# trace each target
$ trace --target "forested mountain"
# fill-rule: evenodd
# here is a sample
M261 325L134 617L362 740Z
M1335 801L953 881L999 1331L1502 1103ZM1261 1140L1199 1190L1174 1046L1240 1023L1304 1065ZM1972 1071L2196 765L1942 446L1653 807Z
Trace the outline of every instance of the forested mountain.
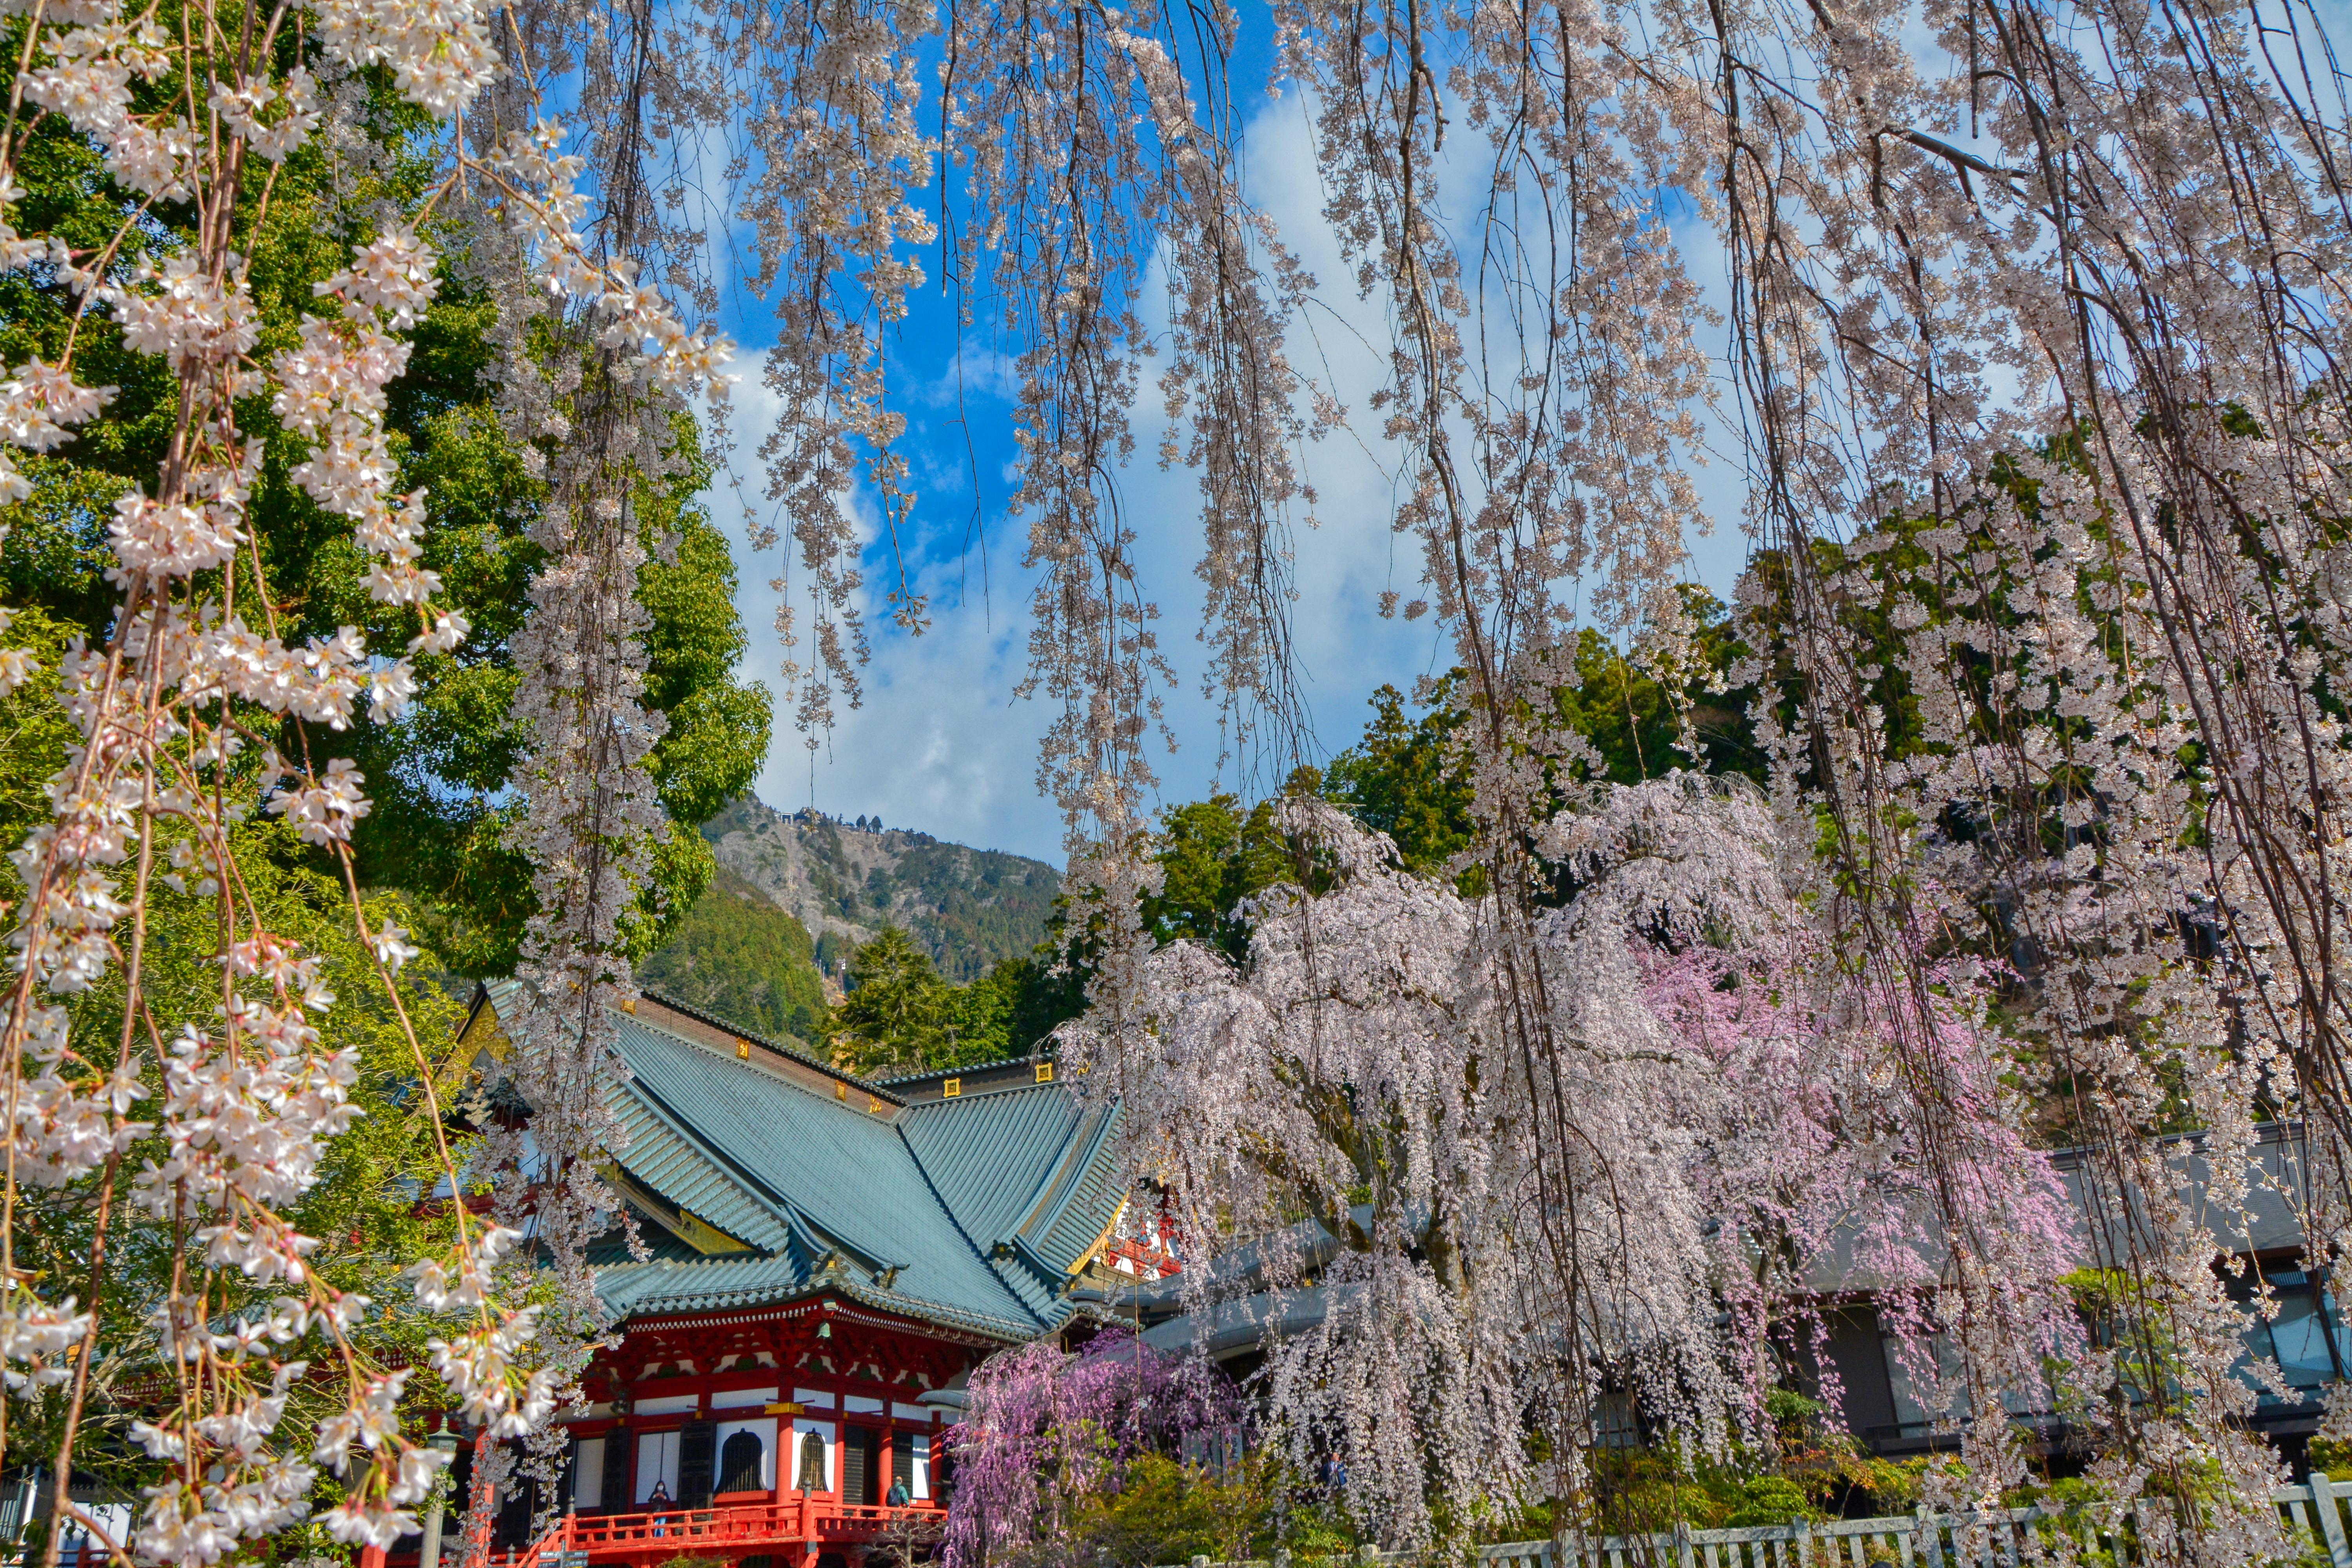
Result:
M816 954L831 963L890 924L905 928L949 982L978 979L1002 959L1026 956L1045 936L1060 880L1054 867L1024 857L947 843L915 830L866 828L808 812L787 816L746 794L702 826L720 865L793 914L814 939Z
M638 977L646 988L771 1039L793 1038L813 1047L825 1040L828 1001L815 962L813 939L801 921L722 863L698 901L677 923L671 938L639 967Z

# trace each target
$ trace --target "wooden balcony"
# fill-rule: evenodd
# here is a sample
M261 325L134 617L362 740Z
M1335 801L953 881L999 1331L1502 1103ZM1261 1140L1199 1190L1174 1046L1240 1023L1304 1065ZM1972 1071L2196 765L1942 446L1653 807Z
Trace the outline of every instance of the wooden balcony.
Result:
M526 1551L512 1555L504 1568L604 1568L607 1564L646 1568L682 1554L736 1563L759 1555L781 1559L774 1568L800 1568L824 1551L867 1545L895 1530L933 1531L945 1521L945 1508L929 1500L900 1507L846 1503L828 1495L814 1495L754 1503L607 1514L569 1515Z

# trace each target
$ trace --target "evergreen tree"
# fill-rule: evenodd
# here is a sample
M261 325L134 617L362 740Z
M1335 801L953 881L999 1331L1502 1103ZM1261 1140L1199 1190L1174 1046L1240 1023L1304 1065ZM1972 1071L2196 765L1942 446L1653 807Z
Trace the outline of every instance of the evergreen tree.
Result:
M541 560L524 534L547 492L500 430L492 403L489 303L446 262L436 295L415 330L407 372L389 386L385 424L402 491L425 489L431 521L419 564L442 577L441 601L467 616L474 631L458 651L417 658L418 689L404 719L380 725L362 711L346 731L314 730L309 743L324 759L349 754L366 776L373 810L352 837L362 880L411 895L420 924L450 967L467 975L505 973L531 908L526 864L505 839L515 805L505 793L522 736L510 716L519 679L510 655ZM637 595L652 616L645 704L669 722L650 763L673 831L632 917L636 952L648 952L699 897L714 862L693 828L749 784L765 758L772 714L765 688L733 676L747 639L732 602L737 578L727 541L693 499L709 477L693 419L672 422L681 472L639 488L632 506L647 554ZM57 453L26 459L32 495L0 510L9 546L0 557L0 597L100 643L110 630L108 528L115 499L155 476L176 417L177 381L157 357L123 349L120 326L104 311L74 319L78 301L61 274L47 268L0 274L0 352L12 365L37 356L55 362L72 330L82 376L116 388L105 414ZM248 194L245 238L264 355L298 343L300 320L318 310L311 286L341 267L375 204L413 208L428 184L425 167L395 156L338 203L321 148L300 149L278 170L267 204ZM372 602L363 583L370 563L345 520L326 515L289 477L306 449L257 397L239 416L268 453L247 512L272 583L299 589L273 611L289 646L350 624L397 647L403 608ZM54 115L35 129L15 176L27 190L17 218L84 245L103 244L121 219L121 195L92 147ZM120 265L169 258L189 240L168 204L131 232ZM370 114L394 145L420 122L419 112L379 90Z

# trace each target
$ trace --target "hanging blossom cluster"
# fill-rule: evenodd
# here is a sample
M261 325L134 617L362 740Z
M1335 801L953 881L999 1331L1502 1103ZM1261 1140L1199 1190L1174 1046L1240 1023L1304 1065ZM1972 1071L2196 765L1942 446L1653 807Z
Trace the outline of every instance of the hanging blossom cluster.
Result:
M2347 753L2332 701L2347 671L2341 587L2347 210L2341 162L2345 104L2319 15L2299 5L2259 13L2189 5L1851 12L1801 46L1823 100L1871 106L1818 120L1773 101L1717 132L1743 398L1756 417L1753 523L1773 555L1744 592L1759 720L1786 805L1828 823L1814 893L1842 961L1899 1023L1906 1090L1961 1142L1925 1011L1948 953L2000 951L2019 971L2007 1010L2105 1215L2095 1263L2127 1281L2125 1342L2168 1346L2167 1371L2139 1400L2106 1402L2095 1478L2111 1499L2139 1501L2143 1540L2179 1561L2243 1563L2274 1552L2276 1456L2244 1430L2253 1392L2229 1375L2242 1348L2215 1258L2238 1253L2258 1120L2292 1118L2288 1190L2316 1264L2347 1239L2347 1084L2335 908ZM1999 1237L1954 1226L1958 1335L1979 1365L2008 1337L1979 1305L2005 1267ZM2179 1148L2157 1134L2193 1126L2211 1182L2199 1205ZM1822 222L1828 248L1801 256L1775 237ZM1924 25L1943 52L1934 69L1896 39ZM1754 171L1793 156L1816 177L1766 184ZM1754 47L1757 17L1717 37L1726 58ZM2200 1509L2181 1500L2193 1475L2219 1500ZM2000 1479L2003 1458L1979 1438L1979 1468Z
M936 276L954 293L962 324L1003 343L1014 384L1013 509L1029 529L1024 563L1036 574L1027 690L1057 706L1039 776L1073 824L1119 817L1139 824L1162 687L1171 677L1115 483L1137 447L1130 414L1149 355L1166 350L1153 384L1170 420L1157 457L1197 469L1209 531L1197 567L1207 592L1213 675L1235 746L1295 739L1303 727L1288 648L1289 528L1313 500L1297 447L1339 412L1295 365L1284 337L1314 281L1245 195L1224 63L1239 20L1143 4L1109 17L1082 4L1021 11L896 0L815 0L780 6L731 4L690 9L660 32L619 13L549 27L590 87L582 100L602 121L595 183L603 207L637 224L646 268L714 292L724 279L699 266L693 237L664 229L652 194L691 134L722 132L745 150L727 198L755 243L742 286L772 303L778 329L762 375L779 407L758 443L774 522L753 527L759 545L790 535L778 618L797 717L812 743L860 693L869 613L919 633L932 613L910 561L917 494L899 445L908 426L890 339L913 291ZM870 596L852 502L869 502L895 565L888 584ZM1149 279L1164 282L1171 330L1156 345L1140 296ZM940 52L934 102L923 100L931 52ZM518 397L518 429L545 422Z
M1067 1033L1064 1048L1126 1100L1137 1165L1171 1187L1198 1253L1256 1237L1257 1270L1187 1270L1188 1308L1213 1321L1226 1292L1274 1291L1258 1320L1311 1323L1281 1343L1270 1367L1269 1436L1308 1475L1336 1453L1367 1524L1391 1540L1424 1537L1431 1495L1508 1504L1534 1494L1591 1505L1588 1445L1571 1444L1538 1470L1522 1442L1531 1411L1548 1432L1594 1431L1614 1404L1720 1453L1759 1432L1764 1395L1819 1326L1797 1305L1840 1258L1857 1260L1881 1289L1932 1304L1944 1285L1926 1124L1898 1089L1893 1031L1841 983L1798 900L1781 834L1754 787L1677 774L1559 813L1541 826L1543 852L1575 889L1530 933L1549 1026L1564 1048L1558 1103L1535 1105L1553 1086L1492 1050L1514 975L1496 961L1491 934L1501 903L1398 868L1389 842L1311 800L1279 807L1304 879L1258 897L1245 964L1190 941L1165 947L1136 967L1118 1012L1149 1044L1133 1049L1097 1026ZM1948 974L1939 1046L1978 1097L1964 1201L1973 1220L2011 1237L2008 1320L2038 1353L2008 1367L2000 1391L2050 1408L2043 1358L2079 1359L2085 1349L2057 1278L2079 1264L2080 1240L2047 1156L2029 1147L2002 1079L2009 1049L1983 1023L1981 976ZM1577 1203L1552 1205L1535 1146L1568 1117ZM1906 1329L1933 1389L1935 1311L1926 1304ZM1562 1277L1549 1261L1561 1247L1580 1248L1584 1271ZM1303 1230L1323 1246L1285 1246Z
M950 1568L1012 1561L1064 1562L1083 1552L1082 1528L1090 1501L1116 1486L1122 1472L1138 1456L1180 1446L1189 1433L1236 1422L1241 1413L1235 1392L1214 1369L1196 1359L1171 1357L1120 1330L1106 1329L1074 1353L1043 1339L990 1359L971 1378L966 1417L941 1438L954 1457L956 1479L942 1547Z
M394 978L417 950L396 924L372 924L351 874L350 837L371 810L364 778L346 759L311 765L310 727L398 719L415 690L414 658L457 649L470 631L425 562L428 497L401 492L383 415L415 326L437 293L441 258L420 229L452 189L495 193L542 289L584 302L620 378L677 390L706 379L729 351L591 252L551 127L519 134L484 161L453 142L450 173L409 221L380 222L324 282L294 344L267 355L239 230L248 204L268 205L279 164L320 127L320 81L383 64L408 101L438 118L465 111L501 71L483 7L321 4L236 22L200 6L180 31L103 0L77 0L30 19L19 86L26 102L86 137L123 187L191 210L189 226L133 267L117 259L142 213L98 249L18 231L0 206L0 266L54 282L71 300L72 329L58 363L31 360L0 379L0 440L37 454L67 443L113 395L77 381L76 347L110 319L129 352L157 357L176 384L179 417L155 479L117 501L106 534L118 604L102 647L77 638L53 672L16 647L0 656L9 688L50 681L75 737L47 792L55 813L9 852L26 895L8 914L12 980L0 1051L11 1115L5 1205L27 1184L88 1189L100 1222L79 1296L18 1267L14 1220L0 1238L0 1354L11 1395L67 1400L58 1469L68 1468L96 1357L99 1330L110 1236L132 1214L168 1235L173 1274L149 1321L163 1385L131 1434L159 1468L127 1538L102 1543L147 1563L209 1565L308 1518L323 1473L344 1495L319 1521L337 1541L386 1548L410 1531L446 1457L403 1436L399 1409L414 1372L373 1369L357 1339L373 1302L313 1268L318 1242L285 1216L319 1181L327 1148L352 1124L356 1054L324 1043L320 1021L336 1005L315 953L267 923L240 871L234 832L257 805L341 865L357 933L411 1050L438 1136L433 1075ZM454 1251L415 1270L416 1305L443 1321L428 1349L444 1406L500 1438L544 1426L561 1374L533 1363L538 1310L516 1305L496 1278L522 1232L458 1214ZM414 626L405 642L380 647L355 626L296 646L284 637L249 510L269 453L238 424L238 400L265 396L286 433L290 479L368 557L363 591ZM217 903L219 1002L212 1016L175 1021L149 983L150 893L158 886ZM94 991L120 996L122 1030L84 1038L68 1005ZM13 177L30 125L0 148L0 204L24 198ZM22 500L29 482L0 456L0 495ZM322 1416L289 1419L297 1394Z
M584 1253L624 1211L600 1173L625 1135L605 1104L610 1083L626 1069L614 1047L614 1016L636 994L628 945L637 921L654 915L655 855L669 827L647 762L667 724L644 700L648 614L637 599L639 568L662 543L639 510L700 459L678 437L696 394L723 408L734 348L720 335L689 328L672 298L711 309L709 290L683 286L692 239L671 229L649 169L658 114L681 130L714 110L677 76L699 68L673 52L680 36L647 14L551 8L506 13L527 51L484 99L484 166L493 182L453 195L448 213L465 239L466 266L494 308L495 405L509 440L547 493L528 535L544 557L531 582L530 614L511 649L520 680L511 713L525 740L509 782L520 808L509 841L530 861L533 904L515 974L519 997L499 1022L513 1045L507 1089L530 1109L529 1125L485 1125L472 1172L493 1185L492 1217L532 1239L492 1273L499 1292L543 1291L530 1333L529 1422L478 1434L462 1552L474 1568L488 1559L493 1510L517 1468L540 1484L541 1531L560 1508L566 1436L546 1413L583 1410L581 1378L609 1329ZM567 123L541 112L550 88L574 106ZM703 36L691 11L678 19L683 36Z

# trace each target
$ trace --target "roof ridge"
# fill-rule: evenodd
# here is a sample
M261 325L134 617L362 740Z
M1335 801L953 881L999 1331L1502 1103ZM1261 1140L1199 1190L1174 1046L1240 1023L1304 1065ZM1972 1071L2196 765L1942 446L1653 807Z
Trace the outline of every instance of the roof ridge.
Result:
M1057 1089L1066 1094L1074 1093L1070 1085L1048 1081L1033 1083L1025 1082L986 1089L976 1092L968 1089L957 1097L907 1100L900 1116L892 1119L894 1124L926 1112L950 1112L956 1109L990 1101L1005 1100L1020 1095L1048 1093Z
M646 1006L611 1009L624 1070L612 1075L604 1091L627 1104L656 1150L660 1176L632 1164L625 1149L614 1157L624 1185L752 1246L744 1252L598 1265L598 1290L619 1317L694 1308L686 1298L699 1296L701 1309L790 1300L817 1289L838 1290L850 1300L945 1328L1016 1342L1050 1330L1067 1314L1051 1294L1017 1283L979 1245L896 1120L907 1103L877 1085L735 1028L699 1011L649 993ZM912 1229L901 1236L883 1215L814 1190L814 1209L801 1202L794 1170L763 1162L761 1139L790 1132L806 1113L805 1132L849 1149L872 1137L876 1121L887 1131L877 1146L910 1165L912 1180L894 1170L887 1181ZM478 986L467 1025L512 1007L520 984L510 980ZM894 1113L876 1118L845 1111L827 1084L857 1084ZM744 1206L716 1221L698 1213L708 1201ZM731 1075L719 1069L732 1043L738 1065L757 1069ZM763 1086L788 1087L803 1098L776 1101ZM738 1232L743 1222L772 1228L757 1240ZM919 1237L923 1257L908 1256L901 1245ZM724 1117L714 1121L695 1109L705 1100ZM900 1279L898 1271L918 1262L919 1278ZM744 1057L749 1043L761 1045L762 1058ZM715 1292L699 1281L732 1281ZM692 1203L672 1193L702 1190Z
M900 1104L903 1100L886 1087L896 1079L870 1079L844 1070L809 1052L749 1031L728 1020L680 1002L667 994L640 987L640 996L661 1006L808 1067L829 1078ZM681 1035L677 1037L709 1050L704 1043Z
M983 1062L894 1074L873 1080L875 1084L886 1087L983 1072L999 1068L1034 1064L1052 1058L1048 1052L1034 1052L1022 1056L1003 1058Z

